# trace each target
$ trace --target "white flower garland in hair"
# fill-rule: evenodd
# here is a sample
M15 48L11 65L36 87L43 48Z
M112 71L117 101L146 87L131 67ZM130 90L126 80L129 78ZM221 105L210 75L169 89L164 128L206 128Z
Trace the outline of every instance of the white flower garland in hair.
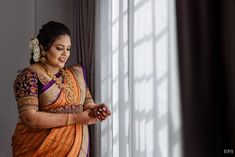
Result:
M40 51L39 41L36 37L32 39L31 38L29 45L30 48L33 54L33 59L36 63L37 62L39 61L41 56Z

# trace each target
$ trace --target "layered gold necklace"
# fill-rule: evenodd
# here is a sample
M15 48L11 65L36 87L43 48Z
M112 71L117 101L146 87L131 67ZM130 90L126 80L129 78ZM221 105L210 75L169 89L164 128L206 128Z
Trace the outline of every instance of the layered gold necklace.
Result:
M45 64L41 64L50 78L55 81L55 82L58 86L60 89L64 90L65 96L66 101L70 104L76 103L75 102L77 98L77 95L75 94L74 89L76 88L69 75L64 69L60 69L61 75L62 75L62 79L58 77L54 74L48 71L47 66L46 68Z

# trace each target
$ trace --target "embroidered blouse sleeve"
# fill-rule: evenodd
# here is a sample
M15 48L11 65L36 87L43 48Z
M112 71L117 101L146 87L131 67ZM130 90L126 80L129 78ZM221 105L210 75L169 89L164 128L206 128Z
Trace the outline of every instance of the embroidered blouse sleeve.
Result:
M38 79L37 74L30 69L24 69L17 77L14 83L14 87L15 97L17 102L18 108L19 113L25 110L29 109L33 109L38 110Z

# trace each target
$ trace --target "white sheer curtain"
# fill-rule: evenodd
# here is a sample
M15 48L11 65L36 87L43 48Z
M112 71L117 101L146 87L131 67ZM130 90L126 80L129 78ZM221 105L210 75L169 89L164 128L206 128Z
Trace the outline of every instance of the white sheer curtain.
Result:
M97 39L96 72L96 102L106 102L112 110L112 117L101 124L100 157L181 157L181 130L179 101L176 44L175 4L174 0L101 0L97 2Z

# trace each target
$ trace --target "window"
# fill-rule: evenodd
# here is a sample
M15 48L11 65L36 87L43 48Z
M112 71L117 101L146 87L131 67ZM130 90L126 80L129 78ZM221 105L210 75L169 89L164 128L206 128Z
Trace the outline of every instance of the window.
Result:
M112 111L112 117L101 125L101 157L108 157L181 157L180 115L179 104L176 48L174 4L174 0L101 0L98 4L98 10L99 14L97 22L97 31L98 29L97 40L98 49L97 58L97 76L96 85L97 100L108 104Z

